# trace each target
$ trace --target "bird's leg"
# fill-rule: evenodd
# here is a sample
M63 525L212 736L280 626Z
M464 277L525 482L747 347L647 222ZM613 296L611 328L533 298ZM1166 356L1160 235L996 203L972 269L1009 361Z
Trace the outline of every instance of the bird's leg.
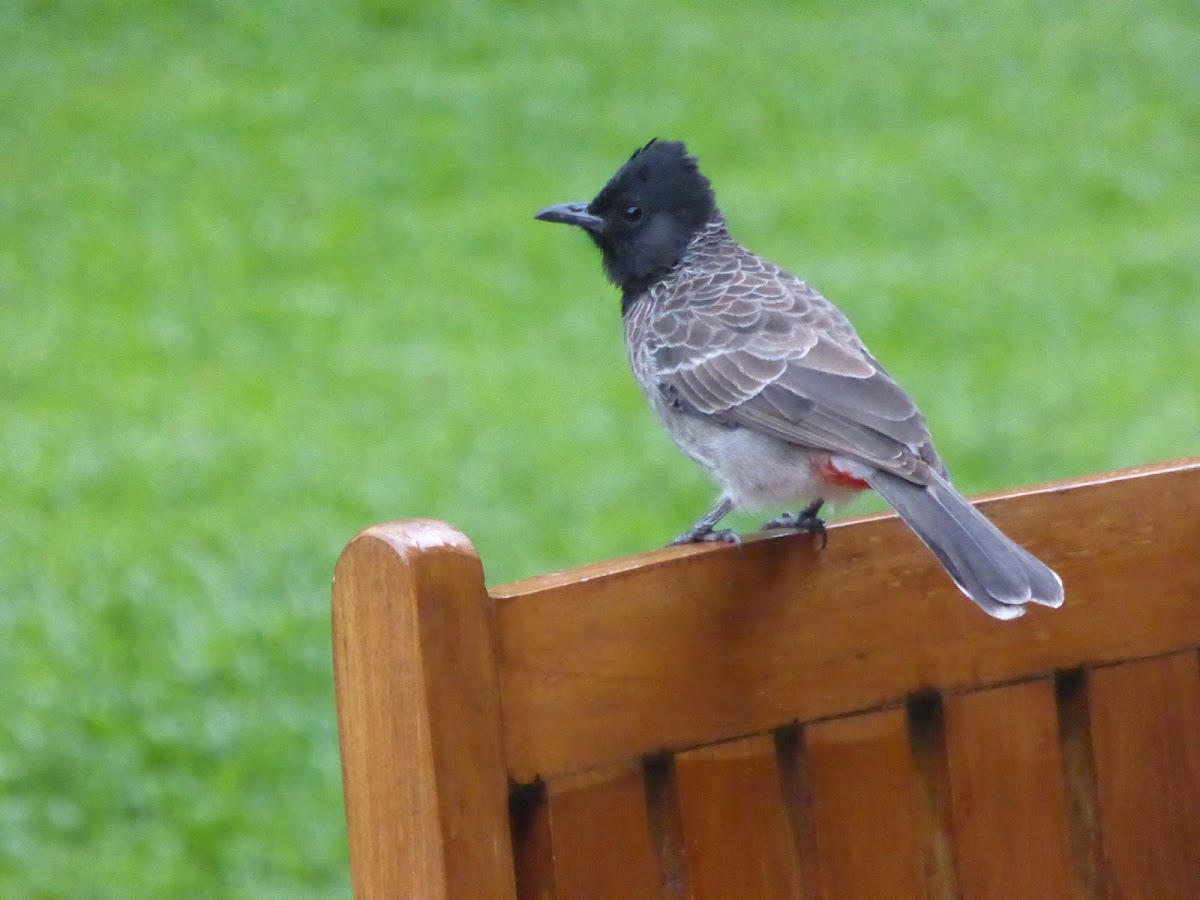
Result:
M760 530L794 529L812 533L820 536L823 549L827 544L827 534L825 521L817 516L825 501L819 497L798 513L794 514L786 513L763 524Z
M678 536L667 545L672 546L701 542L710 542L715 541L740 544L740 537L731 529L714 530L715 525L733 508L733 502L727 497L723 496L714 508L688 530Z

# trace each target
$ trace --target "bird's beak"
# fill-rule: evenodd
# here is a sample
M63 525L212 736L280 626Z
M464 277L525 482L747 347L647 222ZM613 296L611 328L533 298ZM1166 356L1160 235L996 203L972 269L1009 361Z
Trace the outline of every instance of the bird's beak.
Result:
M568 202L547 207L541 210L535 215L535 219L543 221L573 225L577 226L593 234L600 234L603 230L605 224L603 219L588 212L588 204L584 202Z

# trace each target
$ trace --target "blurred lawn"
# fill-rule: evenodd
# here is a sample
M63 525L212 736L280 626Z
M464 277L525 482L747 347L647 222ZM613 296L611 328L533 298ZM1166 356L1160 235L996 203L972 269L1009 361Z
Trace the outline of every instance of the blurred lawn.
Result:
M1038 0L715 5L416 2L14 0L0 9L0 374L5 400L0 425L0 684L0 896L30 898L324 898L349 894L328 639L328 584L338 549L360 527L399 516L443 517L475 539L493 582L660 545L706 508L713 491L655 429L624 364L617 299L586 239L530 220L545 203L590 197L633 148L653 136L684 138L701 158L739 237L812 282L852 314L869 345L924 405L943 454L964 490L979 490L1163 459L1200 450L1200 23L1192 0L1088 4L1084 18Z

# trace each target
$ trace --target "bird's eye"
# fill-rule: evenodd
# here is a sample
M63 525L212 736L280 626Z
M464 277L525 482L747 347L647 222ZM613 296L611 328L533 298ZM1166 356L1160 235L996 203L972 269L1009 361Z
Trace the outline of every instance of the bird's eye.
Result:
M623 211L622 216L623 220L628 224L637 224L642 218L643 212L641 208L636 206L629 206Z

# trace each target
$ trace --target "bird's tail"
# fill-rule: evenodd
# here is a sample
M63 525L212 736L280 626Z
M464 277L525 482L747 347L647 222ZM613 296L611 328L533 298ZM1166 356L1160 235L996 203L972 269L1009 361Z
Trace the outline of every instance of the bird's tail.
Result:
M1064 601L1063 583L1054 571L1006 536L943 478L935 474L929 485L917 484L892 474L876 470L867 477L868 483L881 494L937 557L960 589L990 615L1000 619L1012 619L1024 614L1023 605L1030 602L1052 607L1059 607Z

